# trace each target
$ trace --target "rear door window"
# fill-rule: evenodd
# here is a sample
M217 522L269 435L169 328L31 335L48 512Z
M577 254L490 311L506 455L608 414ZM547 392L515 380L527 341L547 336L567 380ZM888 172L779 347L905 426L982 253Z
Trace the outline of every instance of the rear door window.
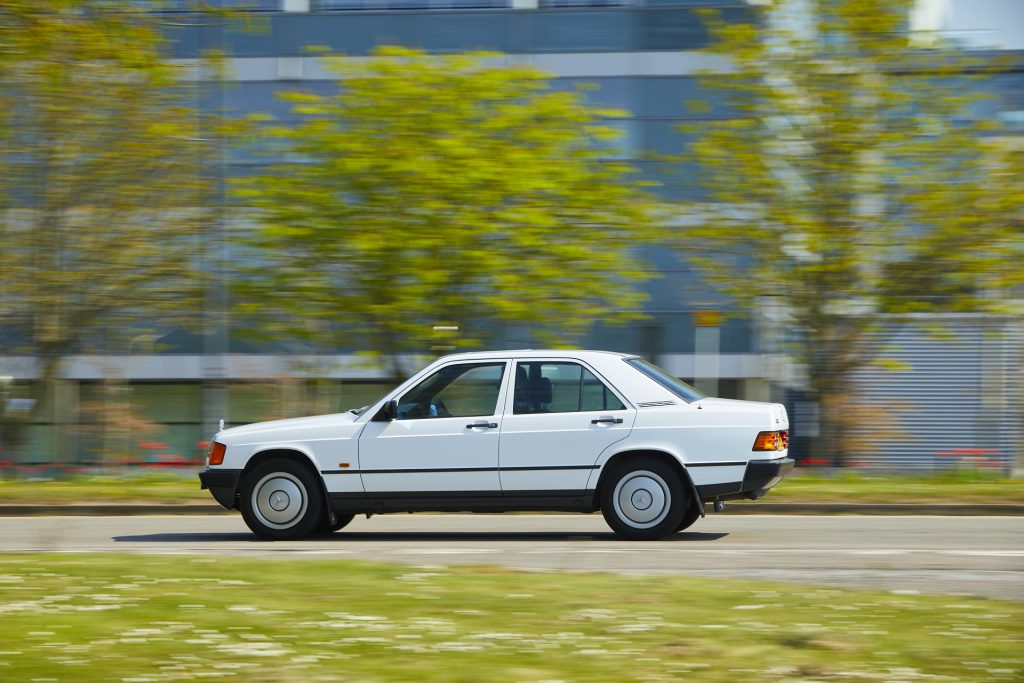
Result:
M514 396L514 414L560 413L571 412L626 410L625 405L602 381L586 368L575 362L529 361L517 363Z

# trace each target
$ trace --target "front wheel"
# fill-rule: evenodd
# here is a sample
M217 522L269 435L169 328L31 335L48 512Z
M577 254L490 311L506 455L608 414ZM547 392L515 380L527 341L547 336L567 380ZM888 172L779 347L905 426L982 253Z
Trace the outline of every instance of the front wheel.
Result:
M319 482L307 468L291 460L273 460L256 467L244 477L241 488L240 505L242 516L248 527L259 537L270 540L296 540L310 535L324 517L324 504Z
M655 540L665 537L678 529L689 506L689 498L679 476L669 465L655 458L641 457L626 460L614 468L602 489L601 498L602 513L607 523L617 535L630 540Z

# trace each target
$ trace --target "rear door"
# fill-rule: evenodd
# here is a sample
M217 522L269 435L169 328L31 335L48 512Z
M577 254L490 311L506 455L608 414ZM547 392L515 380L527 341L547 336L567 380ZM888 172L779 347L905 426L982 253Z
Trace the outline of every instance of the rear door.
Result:
M635 419L635 413L615 390L590 368L579 362L570 360L531 360L516 361L506 399L499 456L501 488L506 493L537 491L552 495L562 493L569 495L583 491L601 453L607 448L628 435Z

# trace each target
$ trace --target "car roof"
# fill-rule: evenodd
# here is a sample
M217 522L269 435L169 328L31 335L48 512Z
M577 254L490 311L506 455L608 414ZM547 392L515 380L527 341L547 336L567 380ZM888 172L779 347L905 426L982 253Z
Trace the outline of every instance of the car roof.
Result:
M613 357L626 358L635 356L635 354L596 350L539 349L515 349L513 350L502 350L467 352L448 355L443 357L443 360L467 360L491 358L564 358L585 360L589 359Z

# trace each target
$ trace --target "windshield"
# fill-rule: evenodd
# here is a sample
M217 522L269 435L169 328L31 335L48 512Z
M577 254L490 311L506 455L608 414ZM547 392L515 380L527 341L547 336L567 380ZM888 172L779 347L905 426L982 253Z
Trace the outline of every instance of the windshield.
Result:
M680 398L689 403L705 397L703 393L651 363L640 358L629 358L626 362Z

